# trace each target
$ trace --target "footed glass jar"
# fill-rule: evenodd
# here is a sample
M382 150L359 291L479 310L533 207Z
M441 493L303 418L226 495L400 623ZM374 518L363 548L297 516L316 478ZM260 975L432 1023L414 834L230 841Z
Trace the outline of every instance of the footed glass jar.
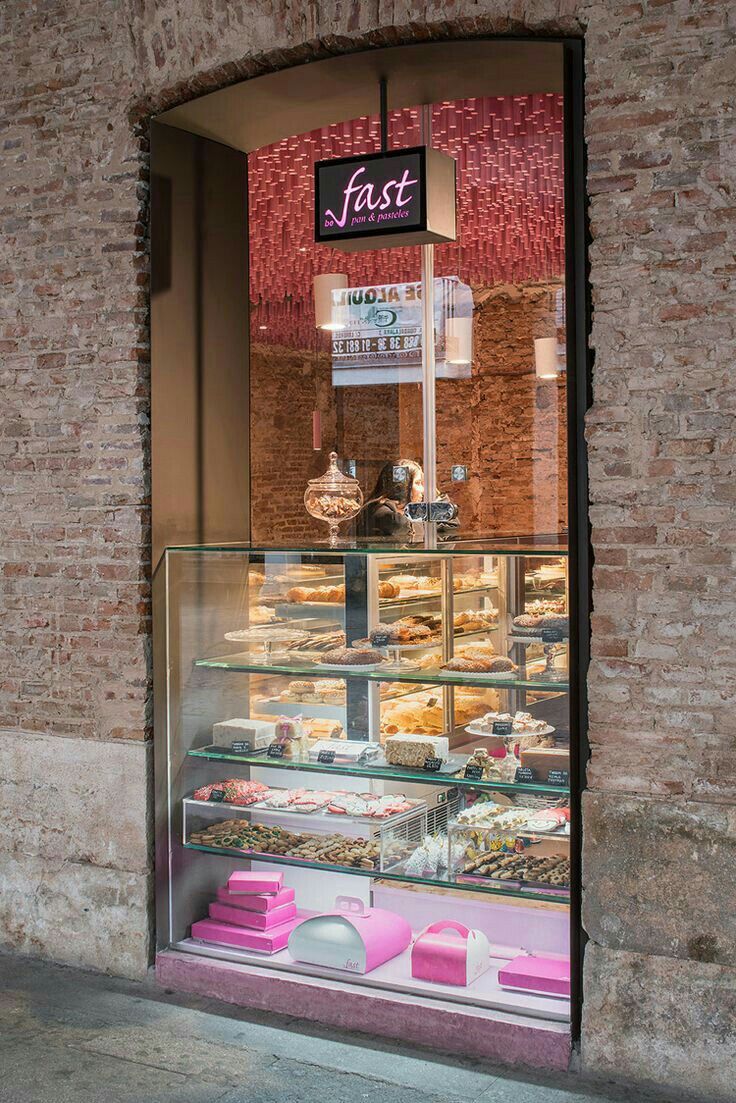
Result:
M311 516L327 523L329 527L329 541L331 546L336 546L338 542L338 527L341 523L351 520L359 513L363 503L363 496L358 481L342 473L337 466L337 452L330 452L330 465L325 474L318 478L309 480L304 496L305 508Z

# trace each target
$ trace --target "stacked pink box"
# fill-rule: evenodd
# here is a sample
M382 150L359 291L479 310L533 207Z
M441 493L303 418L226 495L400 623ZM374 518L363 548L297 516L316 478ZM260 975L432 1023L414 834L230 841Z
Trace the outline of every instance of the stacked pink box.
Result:
M283 874L236 872L229 878L227 886L218 888L216 898L209 906L209 918L192 923L192 938L210 943L272 954L286 947L290 933L301 920L297 913L294 890L283 886Z

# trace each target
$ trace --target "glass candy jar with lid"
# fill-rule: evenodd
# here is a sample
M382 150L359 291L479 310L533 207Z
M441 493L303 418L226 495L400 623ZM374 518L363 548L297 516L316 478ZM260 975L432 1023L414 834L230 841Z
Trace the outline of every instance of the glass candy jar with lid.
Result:
M337 465L337 452L331 452L329 466L326 472L318 478L309 480L304 496L305 508L310 515L328 524L330 546L336 546L338 539L338 527L341 523L351 520L359 513L363 503L363 495L357 480L341 472Z

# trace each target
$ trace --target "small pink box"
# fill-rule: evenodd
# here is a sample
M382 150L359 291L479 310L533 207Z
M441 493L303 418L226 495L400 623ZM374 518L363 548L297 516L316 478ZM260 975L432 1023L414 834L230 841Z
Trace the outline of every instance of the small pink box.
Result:
M414 942L411 954L411 976L415 978L446 985L469 986L490 967L489 944L484 932L471 929L454 920L440 920L423 929Z
M298 917L267 931L258 931L207 919L200 920L192 924L191 933L192 938L201 941L246 950L252 950L268 954L276 953L287 946L289 934L300 921Z
M296 916L296 907L294 903L284 905L266 912L254 912L213 901L209 906L209 917L214 920L258 930L268 930L278 926L290 920Z
M256 894L276 894L283 889L283 873L269 873L254 871L236 871L229 876L227 887L230 893L237 895L245 894L249 895Z
M217 900L221 903L252 912L267 912L295 901L295 889L286 887L276 894L233 894L225 887L219 887L216 894Z
M570 996L570 961L565 958L552 958L522 954L511 961L499 971L498 980L501 987L560 996Z

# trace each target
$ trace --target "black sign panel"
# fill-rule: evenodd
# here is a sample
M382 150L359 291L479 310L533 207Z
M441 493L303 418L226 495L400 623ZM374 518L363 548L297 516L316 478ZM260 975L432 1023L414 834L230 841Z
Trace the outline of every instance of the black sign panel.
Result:
M251 749L251 745L249 741L245 740L240 740L231 742L231 751L235 753L248 753Z
M315 241L320 243L387 234L424 231L427 225L426 192L426 156L424 146L355 157L317 162L315 166Z
M540 636L544 644L551 644L563 642L564 635L561 630L553 628L547 628L543 627L540 632Z
M273 758L283 758L285 750L285 745L281 743L273 743L268 746L267 753L268 757Z
M443 759L439 757L431 756L424 760L423 770L430 772L435 772L439 771L442 765Z
M531 767L517 767L515 773L515 783L531 783L536 781L534 771Z
M334 763L336 751L323 749L318 752L318 757L317 759L318 763L326 764L330 764Z
M471 764L465 766L464 777L467 780L483 780L483 768L478 765Z
M565 787L569 786L569 772L565 770L556 769L552 769L548 771L547 784Z
M508 737L513 735L513 721L494 721L492 727L492 735L499 736Z
M220 788L212 789L208 798L210 802L220 803L224 801L224 790Z

